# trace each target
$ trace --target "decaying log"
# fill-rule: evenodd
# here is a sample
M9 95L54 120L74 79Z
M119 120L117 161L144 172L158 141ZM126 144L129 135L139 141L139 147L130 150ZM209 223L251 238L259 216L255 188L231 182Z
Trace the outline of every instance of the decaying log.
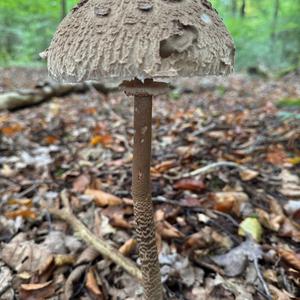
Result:
M105 95L116 90L116 88L112 87L107 87L100 83L90 83L68 84L59 84L51 83L47 82L32 89L21 90L0 94L0 110L11 110L11 111L19 109L26 107L34 106L49 100L55 97L61 97L66 96L73 93L83 93L87 92L92 88Z

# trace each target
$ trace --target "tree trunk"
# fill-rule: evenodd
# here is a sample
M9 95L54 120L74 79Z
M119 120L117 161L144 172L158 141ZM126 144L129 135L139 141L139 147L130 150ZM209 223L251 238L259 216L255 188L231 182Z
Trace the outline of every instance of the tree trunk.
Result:
M61 19L62 19L66 16L67 12L67 0L61 0Z
M279 13L280 7L280 0L274 0L274 9L273 20L271 32L271 36L272 44L276 41L277 25Z
M237 14L237 0L232 0L231 11L232 9L232 15L235 17Z
M242 3L241 7L240 12L241 17L244 18L246 15L246 0L243 0Z

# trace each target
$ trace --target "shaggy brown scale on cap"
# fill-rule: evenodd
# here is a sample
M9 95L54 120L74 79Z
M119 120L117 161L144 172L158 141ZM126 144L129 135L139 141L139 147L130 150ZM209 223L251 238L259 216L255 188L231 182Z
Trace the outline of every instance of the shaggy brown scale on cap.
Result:
M86 0L80 2L64 20L60 25L47 52L49 72L53 79L74 82L79 82L85 80L102 80L114 78L120 80L137 78L141 79L150 78L157 80L166 80L171 77L186 77L204 75L225 75L232 71L234 56L234 47L232 39L218 14L207 0L126 0L114 1L110 0Z

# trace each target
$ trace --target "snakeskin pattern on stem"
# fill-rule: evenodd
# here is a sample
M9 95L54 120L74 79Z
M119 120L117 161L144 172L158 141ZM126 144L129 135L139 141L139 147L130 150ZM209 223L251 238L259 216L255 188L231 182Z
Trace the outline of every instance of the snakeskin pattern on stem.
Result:
M162 300L163 296L158 257L155 235L155 226L153 216L153 206L151 198L150 177L151 145L152 103L152 96L135 96L134 105L134 143L133 166L133 176L132 191L134 203L134 212L136 225L136 229L139 247L139 255L141 262L141 267L143 276L144 296L144 300Z

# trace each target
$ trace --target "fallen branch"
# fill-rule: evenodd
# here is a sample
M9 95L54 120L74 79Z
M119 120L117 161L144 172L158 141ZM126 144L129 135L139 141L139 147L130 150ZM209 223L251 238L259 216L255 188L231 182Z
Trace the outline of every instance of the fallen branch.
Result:
M90 83L68 84L59 84L51 83L47 82L32 89L21 90L12 92L8 92L0 95L0 110L15 110L27 107L38 105L55 97L63 97L73 93L83 93L88 92L92 88L96 89L99 92L106 95L108 93L116 90L116 88L109 88L100 83Z
M140 282L142 279L142 275L140 270L134 262L122 255L119 251L115 249L111 246L104 240L96 236L83 224L67 209L60 209L50 208L49 212L62 220L66 221L73 229L76 234L83 240L88 244L95 248L104 257L112 261L121 267L131 275L138 279Z

